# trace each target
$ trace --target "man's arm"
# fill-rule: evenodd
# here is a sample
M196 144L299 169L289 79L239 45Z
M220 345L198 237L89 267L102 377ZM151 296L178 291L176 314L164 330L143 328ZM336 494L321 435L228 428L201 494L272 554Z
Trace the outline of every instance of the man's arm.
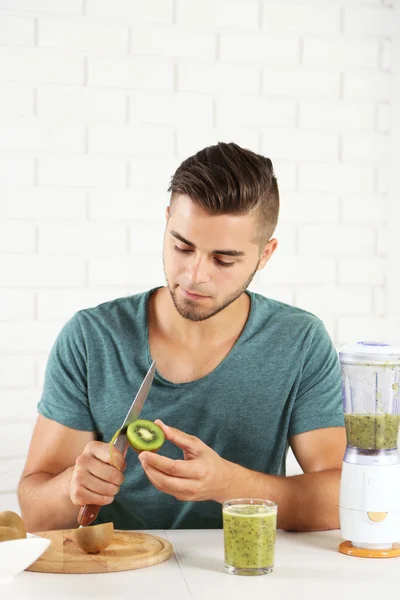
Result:
M122 471L125 467L124 457L114 448L113 457L118 469L111 465L108 444L96 441L94 432L75 430L39 415L34 430L25 466L19 483L18 494L22 517L29 532L76 527L80 506L90 503L100 505L111 504L123 480Z
M315 430L294 436L290 441L294 453L305 474L291 477L282 477L263 474L222 459L218 454L197 438L165 425L158 421L168 439L184 451L184 460L175 460L148 452L141 452L139 459L148 477L156 488L179 499L188 501L211 500L222 502L228 499L250 497L263 498L275 501L278 505L278 527L285 530L305 531L335 529L339 528L339 512L338 508L341 467L346 445L344 427L338 427Z

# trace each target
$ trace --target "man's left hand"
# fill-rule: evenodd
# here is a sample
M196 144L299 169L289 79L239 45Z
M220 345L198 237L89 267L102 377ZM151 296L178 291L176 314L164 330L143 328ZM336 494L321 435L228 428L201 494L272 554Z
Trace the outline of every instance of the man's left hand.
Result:
M148 478L158 490L169 494L182 501L194 501L213 500L222 503L227 497L227 488L232 479L234 470L237 465L225 460L198 438L166 425L159 420L154 421L162 429L167 439L183 450L184 460L176 460L147 451L139 453L139 459Z

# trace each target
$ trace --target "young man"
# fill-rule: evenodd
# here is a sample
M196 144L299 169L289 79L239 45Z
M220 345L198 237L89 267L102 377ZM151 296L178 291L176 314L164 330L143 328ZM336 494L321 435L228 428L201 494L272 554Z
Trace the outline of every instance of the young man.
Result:
M117 529L221 528L221 503L228 498L253 497L270 499L279 503L278 527L290 530L310 530L339 528L338 505L340 470L345 448L340 372L337 354L321 321L312 314L246 290L257 270L264 268L278 245L273 236L279 212L278 188L270 160L231 143L222 143L206 148L183 162L172 178L164 241L164 266L167 285L145 293L118 299L77 313L60 332L50 355L37 421L18 491L22 514L29 531L75 527L80 506L91 503L103 506L95 523L113 521ZM158 369L140 418L159 419L167 440L158 454L128 452L125 457L114 448L114 467L110 458L108 442L118 429L153 359ZM285 478L285 458L289 443L305 474Z

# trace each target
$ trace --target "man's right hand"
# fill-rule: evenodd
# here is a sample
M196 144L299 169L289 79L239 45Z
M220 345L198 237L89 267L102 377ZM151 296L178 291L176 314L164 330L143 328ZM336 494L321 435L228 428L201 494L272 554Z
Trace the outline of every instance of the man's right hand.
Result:
M91 504L99 506L107 505L112 503L124 480L123 472L126 467L126 462L123 454L114 447L111 447L112 459L110 455L110 444L97 441L90 441L86 445L82 453L76 458L74 467L72 471L69 487L69 492L72 503L77 506L82 506L87 504Z

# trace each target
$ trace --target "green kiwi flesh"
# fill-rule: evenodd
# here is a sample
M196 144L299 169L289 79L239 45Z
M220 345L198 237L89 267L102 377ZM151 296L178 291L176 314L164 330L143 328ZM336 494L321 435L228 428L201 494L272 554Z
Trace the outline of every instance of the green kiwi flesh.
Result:
M156 451L163 445L165 438L163 431L159 426L150 421L142 419L140 419L129 424L126 435L129 443L134 450L139 451L147 450L148 451Z

